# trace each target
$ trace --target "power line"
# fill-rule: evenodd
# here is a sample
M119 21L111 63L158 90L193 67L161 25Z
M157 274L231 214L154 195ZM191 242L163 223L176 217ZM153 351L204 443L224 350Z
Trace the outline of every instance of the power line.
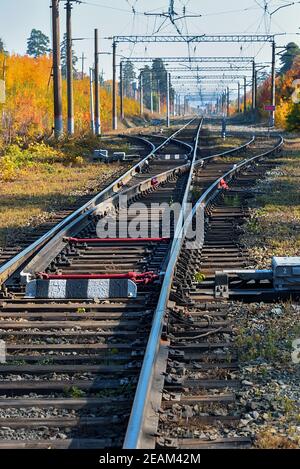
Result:
M145 12L144 14L147 16L161 17L165 18L162 23L159 27L157 32L161 31L162 28L169 19L170 22L174 27L179 35L182 36L182 32L179 28L177 24L177 22L190 17L200 17L203 15L199 14L187 14L186 9L187 8L183 7L183 12L181 16L175 10L175 1L173 0L169 0L169 6L168 11L162 12Z
M97 3L82 0L78 0L80 1L80 3L91 6L107 9L113 10L121 12L132 13L133 11L132 9L130 10L123 8L115 7ZM134 14L137 15L143 16L144 14L145 13L139 12L136 10L135 9Z
M277 12L281 9L291 6L295 5L300 3L299 1L295 2L291 2L291 3L280 6L273 11L274 12L269 13L270 15L271 16Z

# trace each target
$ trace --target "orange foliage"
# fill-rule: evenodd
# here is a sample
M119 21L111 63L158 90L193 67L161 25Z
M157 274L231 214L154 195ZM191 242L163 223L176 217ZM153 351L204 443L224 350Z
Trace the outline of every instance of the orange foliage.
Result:
M281 75L276 78L276 111L275 115L276 125L279 127L286 128L287 118L293 107L292 95L295 89L293 82L295 79L300 78L300 58L298 55L294 60L292 67L285 75ZM270 113L265 112L263 108L264 104L270 104L270 95L271 79L270 77L258 88L258 107L261 115L267 117Z
M300 87L293 85L294 80L300 79L300 56L296 56L291 69L286 74L276 76L276 107L275 118L276 126L283 128L287 128L287 119L293 110L294 106L292 96L296 88L298 88L298 97L300 97ZM271 77L269 77L258 87L257 94L257 106L259 114L266 120L271 115L264 110L264 105L271 104ZM252 103L251 91L247 95L247 109L251 111ZM230 115L235 114L237 107L237 102L235 102L233 106L230 107ZM243 103L241 107L243 108Z
M30 136L38 134L50 133L53 125L53 91L51 74L52 68L52 59L47 55L36 59L28 56L12 55L6 58L6 102L3 106L3 132L9 137L19 134ZM74 110L76 131L80 133L88 131L90 127L89 102L89 80L86 76L83 80L74 80ZM112 119L111 110L112 102L111 93L102 87L100 91L102 125L104 130L110 129ZM125 99L124 106L126 115L139 115L139 105L135 100ZM64 120L66 120L67 101L66 96L66 84L64 80L63 85L63 108ZM3 61L2 55L0 61L1 65Z

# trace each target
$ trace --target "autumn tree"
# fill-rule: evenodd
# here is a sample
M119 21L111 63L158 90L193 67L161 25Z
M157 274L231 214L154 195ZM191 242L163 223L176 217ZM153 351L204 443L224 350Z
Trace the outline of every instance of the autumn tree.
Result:
M3 52L4 52L4 43L1 37L0 40L0 53Z
M62 75L64 79L66 79L67 73L67 36L65 32L63 39L63 41L61 45L61 65ZM78 61L78 58L75 53L73 49L72 51L72 52L73 73L76 74L76 65Z
M281 59L280 59L282 66L279 73L283 74L287 73L291 68L293 64L294 60L296 56L300 55L300 49L296 43L292 42L291 42L286 45L285 50L281 56Z
M104 87L104 82L105 84L104 77L104 73L103 68L99 76L99 85L102 87Z
M133 85L134 81L136 78L136 76L133 63L129 60L127 60L123 65L123 84L124 92L125 96L129 97L133 97L134 94L133 89Z
M45 55L35 58L34 57L12 54L6 56L6 102L3 106L3 112L0 130L0 141L2 136L6 142L10 142L15 136L20 135L27 139L33 139L36 135L40 136L44 134L48 135L53 125L52 115L53 111L52 83L49 77L52 65L52 57ZM90 110L89 77L85 76L83 80L74 80L74 111L76 122L76 130L78 134L87 132L90 128ZM112 95L111 90L112 84L111 80L106 82L100 89L101 113L101 119L104 131L111 130L112 114ZM127 97L124 101L125 116L129 117L139 115L139 103ZM66 115L67 107L66 80L62 82L63 94L63 114ZM4 56L3 52L0 56L0 78ZM118 109L120 109L120 103L118 99Z
M163 61L161 58L157 58L153 60L152 65L152 74L154 85L154 89L158 91L159 91L161 99L166 102L167 92L167 70ZM170 97L172 101L174 99L174 95L175 93L173 88L171 85L170 92Z
M161 58L157 58L153 60L152 67L153 78L155 82L156 82L160 92L161 96L162 96L166 97L167 89L167 80L166 82L167 71L164 64L163 60Z
M48 37L40 30L34 29L32 29L31 34L27 41L27 54L36 58L45 55L50 52L50 41Z
M151 106L151 71L150 67L147 65L141 70L140 75L141 78L142 76L143 96L145 105L149 110Z

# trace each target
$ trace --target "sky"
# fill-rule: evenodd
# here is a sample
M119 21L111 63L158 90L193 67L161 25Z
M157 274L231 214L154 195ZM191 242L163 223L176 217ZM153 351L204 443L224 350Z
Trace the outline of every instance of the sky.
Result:
M224 2L213 0L174 0L175 12L181 15L185 6L187 15L200 15L177 21L176 25L183 34L197 35L206 34L238 34L279 34L276 38L277 45L281 46L291 41L300 43L300 1L284 8L279 8L293 2L286 0L228 0ZM73 42L77 56L86 55L85 72L93 63L93 37L94 27L99 29L101 51L111 53L112 41L106 38L116 35L140 35L167 34L174 35L178 34L173 24L163 17L148 15L143 13L160 13L168 11L169 0L85 0L80 4L73 4L73 38L86 38L82 40ZM51 19L50 0L0 0L0 35L9 53L26 54L26 42L33 28L41 30L51 38ZM142 56L200 56L255 56L257 62L271 62L271 44L202 43L189 46L185 43L135 44L122 43L118 45L118 53L127 57ZM104 72L104 79L110 79L112 75L112 55L102 55L100 67ZM60 6L61 16L61 37L65 31L65 1L61 0Z

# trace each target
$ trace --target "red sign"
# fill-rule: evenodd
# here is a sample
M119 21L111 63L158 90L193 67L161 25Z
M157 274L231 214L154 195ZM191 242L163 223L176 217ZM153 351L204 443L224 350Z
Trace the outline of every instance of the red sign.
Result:
M275 111L276 107L275 105L264 105L264 110L267 111Z

